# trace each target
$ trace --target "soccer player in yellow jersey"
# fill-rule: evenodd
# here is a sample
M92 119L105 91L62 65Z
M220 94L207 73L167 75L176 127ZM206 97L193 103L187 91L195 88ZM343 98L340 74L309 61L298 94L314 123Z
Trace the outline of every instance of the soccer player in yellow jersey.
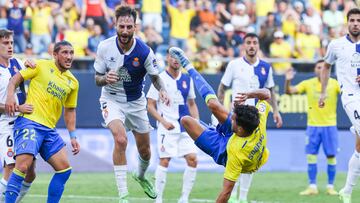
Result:
M32 114L23 114L16 119L14 129L14 139L16 159L15 167L10 177L5 194L5 202L10 203L14 203L19 193L22 182L30 167L38 153L53 167L56 172L49 185L47 203L55 203L59 202L63 192L65 184L71 173L71 167L67 155L64 142L60 136L56 131L55 127L61 115L63 105L64 107L64 117L65 123L70 135L73 155L79 153L80 146L76 139L75 131L77 98L79 85L77 80L69 70L72 64L74 52L72 45L66 41L62 41L55 44L53 54L54 60L37 60L35 69L24 69L17 73L10 81L8 87L8 92L5 107L7 114L14 115L16 104L14 97L16 87L25 80L30 80L28 94L25 103L32 104L34 108Z
M225 166L223 189L217 198L217 202L227 202L230 197L232 189L241 173L252 173L258 170L267 161L269 154L266 144L266 124L268 113L271 107L266 100L270 99L270 91L267 89L260 89L252 91L248 93L239 93L234 102L234 109L232 113L229 113L216 97L214 90L194 68L182 50L173 46L169 51L170 55L178 60L182 66L186 68L198 91L204 99L208 107L220 123L216 128L207 127L195 119L189 116L185 116L181 119L181 123L187 132L192 138L200 149L212 157L217 164ZM242 104L249 98L255 98L259 99L256 107Z
M319 193L316 185L317 167L317 156L320 145L322 143L324 152L327 157L328 167L327 165L328 183L326 193L330 195L338 195L333 186L336 173L336 156L338 145L338 136L336 124L336 116L337 100L340 89L338 82L334 79L330 79L326 92L328 96L327 100L328 104L323 108L318 107L318 101L320 96L321 90L320 75L321 71L324 67L324 60L319 60L316 64L314 70L316 76L301 82L295 86L291 86L290 83L295 74L291 68L286 74L285 90L287 94L300 94L305 93L307 96L308 105L306 139L307 139L306 148L308 167L309 188L299 193L302 195L316 195Z

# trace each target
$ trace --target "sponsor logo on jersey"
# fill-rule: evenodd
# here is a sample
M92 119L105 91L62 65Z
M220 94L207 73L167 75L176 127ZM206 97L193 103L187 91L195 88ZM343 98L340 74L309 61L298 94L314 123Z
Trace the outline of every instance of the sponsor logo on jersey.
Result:
M8 149L7 156L9 157L13 157L14 155L14 151L13 153L12 149Z
M182 87L185 89L187 89L187 85L186 81L183 81L182 83Z
M137 57L135 57L132 63L132 64L134 67L138 67L140 65L139 58Z

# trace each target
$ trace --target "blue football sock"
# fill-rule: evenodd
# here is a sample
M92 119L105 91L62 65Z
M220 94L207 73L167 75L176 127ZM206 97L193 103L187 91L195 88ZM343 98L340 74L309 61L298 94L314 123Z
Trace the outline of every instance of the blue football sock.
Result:
M56 172L53 177L49 185L48 192L48 196L47 203L57 203L60 201L62 194L63 193L65 184L69 178L72 170L71 171L71 166L70 168L60 171Z
M9 179L6 190L5 195L5 202L8 203L15 203L20 191L22 184L23 181L25 177L25 174L15 168Z
M192 69L188 70L188 72L191 77L192 78L196 88L201 95L207 104L207 101L212 98L217 98L215 92L212 88L201 75L202 74L198 73L195 69Z
M308 164L308 173L309 183L312 184L316 184L317 169L317 165L316 163L314 164Z
M334 165L328 164L327 168L328 182L329 185L333 185L336 174L336 165Z

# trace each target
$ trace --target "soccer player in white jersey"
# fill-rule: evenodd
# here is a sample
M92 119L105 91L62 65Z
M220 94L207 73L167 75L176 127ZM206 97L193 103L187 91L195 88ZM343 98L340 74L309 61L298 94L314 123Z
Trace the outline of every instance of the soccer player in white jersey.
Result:
M161 79L167 84L166 87L171 102L169 106L165 105L161 102L159 102L159 93L152 84L147 94L148 102L148 111L157 121L158 126L157 133L157 144L160 161L155 173L155 187L158 195L155 203L162 203L162 195L165 187L167 168L172 157L184 157L187 163L183 177L183 184L181 196L178 202L181 203L187 203L192 188L196 178L197 156L196 158L197 149L193 141L180 123L180 119L184 116L189 115L196 119L199 119L199 115L197 106L195 102L195 94L193 81L188 74L181 73L181 66L178 61L169 54L168 53L167 58L168 68L160 74Z
M95 78L97 86L103 86L100 99L100 103L103 117L106 125L110 130L113 136L115 144L113 154L114 171L120 199L121 202L128 202L127 198L128 192L126 180L127 166L125 151L126 151L127 141L125 126L134 133L139 155L139 168L138 172L133 173L133 178L141 185L145 192L150 198L155 199L157 195L152 184L144 175L149 165L149 161L151 156L149 136L150 126L146 109L146 99L143 92L143 84L145 75L149 74L151 80L156 89L160 91L159 96L162 102L169 104L168 96L162 81L159 75L159 71L153 51L141 40L134 37L135 28L135 24L137 14L135 10L127 6L122 5L115 10L116 24L117 35L101 42L98 47L97 56L95 60L94 66L96 73Z
M13 58L13 32L5 29L1 29L0 32L0 155L1 163L3 167L3 176L0 182L0 203L5 201L4 191L5 192L8 180L11 173L15 165L14 154L14 150L13 127L16 116L12 117L5 114L5 104L7 93L7 87L11 77L17 73L20 70L24 68L23 63L19 59ZM25 91L24 84L21 84L17 91L17 104L18 102L17 111L19 113L31 113L33 109L32 105L24 103L26 95ZM28 191L32 182L35 178L34 166L27 175L21 187L20 194L17 199L17 202L22 201L21 200Z
M360 8L352 8L347 14L347 18L348 34L340 38L331 41L327 48L327 52L324 58L325 62L325 68L322 69L321 80L322 87L319 102L319 106L322 107L327 104L326 97L326 89L327 89L331 66L335 64L337 77L341 90L341 98L343 106L355 130L356 138L356 143L355 150L349 161L349 165L346 183L344 187L339 191L339 195L344 203L350 203L352 190L356 183L360 174L360 115Z
M244 42L245 56L230 61L221 80L218 90L218 96L219 100L223 105L224 99L225 89L231 86L232 90L232 101L234 101L237 93L245 93L264 88L268 88L271 92L271 105L273 109L273 119L279 129L282 125L282 119L278 109L274 86L273 73L271 65L264 61L258 58L257 53L259 49L259 39L257 35L253 33L249 33L244 36ZM235 185L229 202L238 202L238 198L242 202L247 202L247 196L252 180L253 174L241 174L239 180ZM257 99L247 99L245 104L256 106ZM240 184L240 191L239 198L237 192Z

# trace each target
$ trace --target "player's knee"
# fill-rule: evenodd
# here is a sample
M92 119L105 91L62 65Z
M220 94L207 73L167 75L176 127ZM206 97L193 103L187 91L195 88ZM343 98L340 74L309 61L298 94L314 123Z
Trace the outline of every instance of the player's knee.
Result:
M34 169L30 168L27 173L25 179L26 182L30 183L34 181L36 177L36 174Z
M355 147L357 152L360 152L360 142L358 141L357 140L356 145Z
M185 129L188 129L190 125L193 120L193 118L189 116L183 116L180 121L182 125Z
M125 150L127 145L127 138L123 136L117 135L119 136L115 136L114 139L115 143L115 147L118 147Z
M150 146L144 146L139 148L138 147L138 151L140 155L143 160L150 160L151 156L151 153Z
M197 159L196 155L190 155L189 157L188 155L187 162L188 166L193 167L191 168L196 168L197 166Z

